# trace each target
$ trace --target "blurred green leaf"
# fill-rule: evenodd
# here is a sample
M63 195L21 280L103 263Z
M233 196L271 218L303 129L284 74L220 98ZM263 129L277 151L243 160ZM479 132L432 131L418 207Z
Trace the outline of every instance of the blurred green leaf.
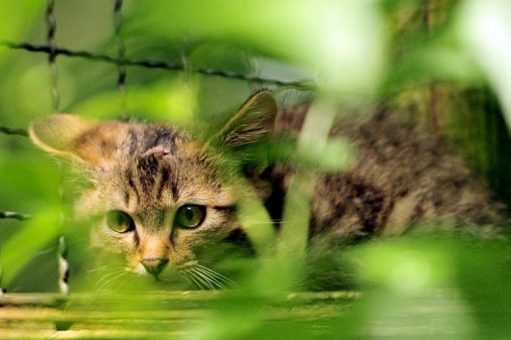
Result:
M216 40L229 40L251 46L271 55L276 55L289 60L303 63L319 71L319 80L325 90L335 93L365 91L374 89L378 82L384 63L385 31L377 5L369 1L299 0L286 0L277 2L266 0L254 2L222 0L199 0L190 2L174 1L162 1L138 2L126 26L127 34L144 34L171 39L186 37L195 39ZM172 23L168 23L169 16L173 18Z
M255 197L256 193L252 193L254 197L250 198L245 198L241 203L239 209L238 216L250 240L254 245L256 250L259 255L264 256L271 248L277 235L274 227L273 222L269 216L267 211L261 202Z
M18 273L26 264L30 262L37 253L44 246L56 238L59 232L59 220L60 212L58 207L49 208L38 214L34 214L33 218L26 223L22 230L18 232L6 241L2 246L0 256L1 266L3 270L3 283L9 285Z
M35 18L39 15L42 17L43 10L46 4L46 0L32 0L30 1L25 1L17 2L15 6L9 1L0 1L0 21L3 23L0 26L0 41L7 41L18 42L24 39L31 28L31 24ZM2 63L7 53L7 49L2 47L0 50L0 63Z
M439 239L432 238L424 240L417 235L417 239L401 239L372 242L360 247L354 251L357 261L360 261L359 270L359 278L369 284L383 286L387 289L406 294L414 294L425 289L449 286L455 281L455 267L456 263L453 257L457 248L449 249L444 242L438 242Z
M511 58L511 22L508 20L511 15L511 3L506 0L489 0L485 1L471 0L467 0L461 8L458 19L458 31L460 39L480 66L496 92L504 109L507 124L509 129L511 129L511 98L508 94L511 93L511 67L509 61Z
M42 207L51 206L58 203L58 188L60 181L60 177L57 165L47 156L42 154L37 156L30 152L22 152L18 151L11 154L4 153L0 159L0 186L1 190L0 199L0 205L3 209L16 210L22 209L25 213L32 213L32 209L39 209ZM24 139L25 143L30 143L29 139Z
M191 124L196 114L197 108L197 90L195 85L189 82L179 81L173 82L163 82L141 87L129 87L127 92L126 105L128 111L150 121L163 122L182 125ZM75 112L85 116L103 119L113 118L117 118L125 113L120 112L121 108L120 103L121 99L118 91L112 91L97 95L77 105L74 110Z
M321 169L322 171L331 172L339 172L345 169L355 162L356 158L356 150L347 140L334 138L335 139L329 139L323 149L319 151L312 147L305 146L299 149L297 156L298 162L304 161L313 168Z

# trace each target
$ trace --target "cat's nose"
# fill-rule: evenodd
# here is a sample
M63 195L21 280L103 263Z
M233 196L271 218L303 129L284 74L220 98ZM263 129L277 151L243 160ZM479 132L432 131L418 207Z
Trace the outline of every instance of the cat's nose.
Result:
M158 276L168 263L168 259L162 258L146 258L141 261L142 264L146 270L148 272L154 276L156 278L158 278Z

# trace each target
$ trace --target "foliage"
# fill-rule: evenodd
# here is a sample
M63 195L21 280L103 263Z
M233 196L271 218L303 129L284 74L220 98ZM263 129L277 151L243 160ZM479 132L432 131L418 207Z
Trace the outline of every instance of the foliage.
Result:
M424 1L294 0L245 2L229 0L165 1L125 1L121 35L129 59L160 59L184 64L185 72L129 67L125 96L116 89L117 65L58 56L58 84L63 110L99 118L133 117L151 121L164 121L201 129L206 121L217 126L259 85L241 80L195 75L193 69L210 68L294 81L312 78L318 85L316 99L297 146L298 152L291 156L277 147L274 157L290 156L299 167L298 176L290 189L280 234L261 227L269 219L258 201L245 202L240 214L262 257L254 261L230 264L244 269L245 281L213 304L213 315L206 315L187 333L196 338L284 337L311 338L320 334L325 336L448 335L455 337L507 336L509 315L509 244L504 241L465 240L453 237L410 237L397 240L377 240L324 255L329 259L311 265L341 267L363 293L363 297L347 306L335 303L320 321L291 315L278 322L267 323L266 309L300 287L307 273L307 231L314 180L311 167L340 172L351 159L331 157L337 154L352 155L356 153L343 141L326 139L338 106L360 111L384 101L404 112L411 106L426 127L436 118L429 115L439 110L450 142L467 149L467 158L481 177L486 177L509 204L509 161L503 160L510 137L498 125L502 117L491 92L496 94L508 123L511 112L509 100L511 35L506 15L511 9L505 0ZM64 229L70 248L72 290L90 290L115 287L121 293L157 288L159 284L135 278L117 288L118 267L114 259L110 269L90 276L87 223L68 224L59 222L58 211L72 209L59 198L58 188L67 180L56 163L35 150L27 138L0 134L0 209L33 214L31 221L0 220L0 262L4 274L2 284L10 291L56 291L56 236ZM33 118L51 113L50 76L46 55L1 49L0 64L3 80L0 86L0 125L25 128ZM110 16L112 3L94 0L85 2L56 1L57 45L114 54L117 47ZM2 25L0 40L42 42L45 5L44 1L25 1L20 4L4 1L0 3ZM104 305L105 310L128 308L119 298L114 306ZM399 315L410 313L402 330ZM274 87L276 95L286 95L286 89ZM477 108L468 100L480 94ZM432 93L441 93L439 102L432 101ZM422 307L441 312L422 313Z

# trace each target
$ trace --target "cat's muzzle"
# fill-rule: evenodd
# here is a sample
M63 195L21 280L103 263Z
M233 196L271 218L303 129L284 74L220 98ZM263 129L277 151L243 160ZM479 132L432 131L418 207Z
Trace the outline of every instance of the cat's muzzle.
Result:
M151 274L157 279L162 270L166 267L169 261L168 259L160 258L148 258L141 261L142 265L143 265L147 272Z

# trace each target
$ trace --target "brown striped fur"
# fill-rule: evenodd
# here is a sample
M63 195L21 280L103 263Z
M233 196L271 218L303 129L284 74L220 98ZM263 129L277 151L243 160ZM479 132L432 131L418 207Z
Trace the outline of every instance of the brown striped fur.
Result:
M462 161L437 139L419 131L413 126L404 122L387 111L380 109L375 115L360 117L340 115L330 133L332 137L345 137L355 145L358 153L356 166L340 174L318 174L313 203L313 215L311 223L311 236L327 234L341 241L351 241L373 235L395 235L412 230L424 231L433 225L449 227L448 232L459 231L480 236L495 237L499 232L497 225L504 223L504 206L493 199L484 184L474 178ZM296 135L300 130L309 105L301 105L280 111L276 123L276 131L285 134ZM279 190L285 193L285 188L293 176L287 167L281 168L277 166L270 178L276 178L284 187Z
M85 214L104 215L106 211L114 209L128 213L135 220L136 230L123 234L112 232L103 220L94 241L102 247L126 253L131 268L138 269L143 259L166 258L174 266L183 266L197 261L195 254L198 249L206 247L214 248L216 243L232 234L242 235L242 227L236 216L235 206L243 196L245 182L238 180L237 173L223 169L223 156L215 150L217 146L228 146L235 155L237 149L265 138L271 134L297 136L309 105L302 105L278 110L275 101L269 93L262 91L250 98L217 135L208 141L203 142L186 133L167 126L126 122L91 123L70 115L53 115L33 124L29 132L36 144L46 151L71 160L87 173L92 187L82 194L76 209ZM493 228L493 222L501 220L501 206L493 203L485 187L473 179L464 165L436 141L419 133L383 111L371 118L339 118L330 135L346 137L358 148L358 162L352 169L340 174L319 174L312 206L311 237L326 235L341 242L351 242L368 236L400 234L410 226L430 221L469 224L478 234ZM276 163L262 171L248 171L249 177L275 220L280 220L286 190L293 177L293 170L285 163ZM190 231L171 227L175 212L182 204L198 204L207 207L206 219L200 227Z

